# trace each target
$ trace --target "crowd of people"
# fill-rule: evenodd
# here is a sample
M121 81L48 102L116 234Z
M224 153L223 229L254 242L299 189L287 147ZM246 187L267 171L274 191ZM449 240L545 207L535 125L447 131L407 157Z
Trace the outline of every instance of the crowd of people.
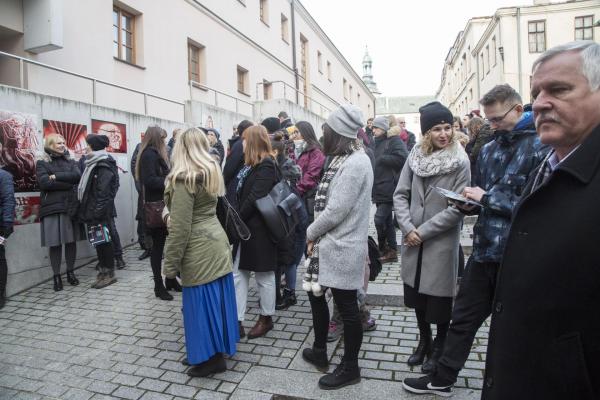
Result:
M365 331L377 328L364 303L373 264L401 261L405 305L415 313L419 341L406 363L422 370L424 376L403 379L403 388L413 393L449 396L467 359L479 327L492 315L483 392L484 399L591 399L600 396L598 359L600 338L598 259L600 164L600 44L582 40L548 50L535 62L532 77L533 105L525 105L520 94L508 84L497 85L480 99L481 109L459 118L438 101L420 107L420 140L395 116L370 118L365 123L360 109L348 103L331 112L323 126L315 127L305 120L294 123L285 111L258 124L247 120L240 122L226 152L217 129L176 129L167 145L167 131L155 125L148 128L131 161L139 198L137 217L141 259L149 257L156 298L173 301L170 290L181 292L188 374L197 378L226 371L225 355L234 355L239 338L257 339L273 329L275 313L295 305L297 288L307 291L313 318L314 342L301 356L320 371L329 372L327 342L343 336L344 350L340 365L320 378L319 387L328 391L361 381L358 359ZM80 284L74 272L77 240L89 239L94 245L99 260L97 278L92 287L100 289L116 282L115 269L125 268L115 223L116 213L114 201L120 183L116 163L106 151L108 137L100 135L87 136L88 152L79 164L72 159L61 135L46 136L43 153L36 165L41 194L41 245L48 248L55 292L63 289L60 270L64 248L69 285ZM0 249L0 308L4 305L7 267L3 241L12 233L14 198L11 175L0 169L1 240ZM274 220L292 220L282 237L273 227L273 219L264 210L261 201L283 190L289 194L276 206L290 209ZM459 239L464 215L478 215L473 238L473 252L465 266ZM252 329L244 330L251 273L258 287L259 315ZM378 252L373 259L368 233L373 203ZM225 201L237 218L223 220L217 211ZM300 283L296 280L302 261L307 269ZM335 307L331 316L326 302L331 296ZM396 242L396 229L402 231L402 244ZM250 233L239 235L240 225Z

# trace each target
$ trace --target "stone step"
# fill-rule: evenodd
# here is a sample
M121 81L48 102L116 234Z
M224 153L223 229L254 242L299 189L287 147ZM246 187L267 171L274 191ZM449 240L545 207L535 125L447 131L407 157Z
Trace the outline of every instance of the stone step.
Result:
M407 392L403 389L401 381L390 381L362 378L361 383L330 391L324 391L318 388L318 381L323 374L315 370L313 372L281 369L254 365L248 372L230 398L237 400L254 398L268 400L280 399L323 400L346 400L350 399L377 400L392 398L396 400L415 399L415 395ZM480 398L481 392L470 389L454 389L452 399L457 400L475 400ZM424 395L418 398L424 400L437 400L438 396ZM420 376L416 374L406 374L406 376ZM256 397L249 397L254 393Z

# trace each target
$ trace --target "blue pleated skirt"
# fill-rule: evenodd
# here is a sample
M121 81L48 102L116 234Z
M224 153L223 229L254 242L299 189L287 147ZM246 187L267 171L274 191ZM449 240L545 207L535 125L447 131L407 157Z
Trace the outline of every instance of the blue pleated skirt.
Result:
M239 340L239 333L235 292L233 273L228 274L209 283L192 287L183 287L182 299L183 317L187 357L190 364L195 365L206 361L217 353L236 354L236 344Z

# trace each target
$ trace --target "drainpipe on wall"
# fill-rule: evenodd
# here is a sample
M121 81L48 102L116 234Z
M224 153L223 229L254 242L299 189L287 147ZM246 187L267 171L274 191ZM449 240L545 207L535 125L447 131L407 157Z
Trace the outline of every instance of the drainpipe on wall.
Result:
M522 78L522 63L521 28L521 8L517 6L517 37L518 59L518 76L519 94L523 97Z
M296 104L299 104L299 80L297 66L296 43L295 17L295 0L291 0L291 14L292 36L291 40L292 42L292 61L293 65L292 65L294 73L295 81L295 85L296 91L295 89Z

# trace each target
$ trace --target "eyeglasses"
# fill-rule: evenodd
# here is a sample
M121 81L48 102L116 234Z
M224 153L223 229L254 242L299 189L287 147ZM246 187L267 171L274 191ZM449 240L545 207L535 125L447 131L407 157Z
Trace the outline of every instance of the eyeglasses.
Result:
M500 117L486 118L485 120L490 123L497 124L503 121L505 118L518 104L514 104L505 114Z

